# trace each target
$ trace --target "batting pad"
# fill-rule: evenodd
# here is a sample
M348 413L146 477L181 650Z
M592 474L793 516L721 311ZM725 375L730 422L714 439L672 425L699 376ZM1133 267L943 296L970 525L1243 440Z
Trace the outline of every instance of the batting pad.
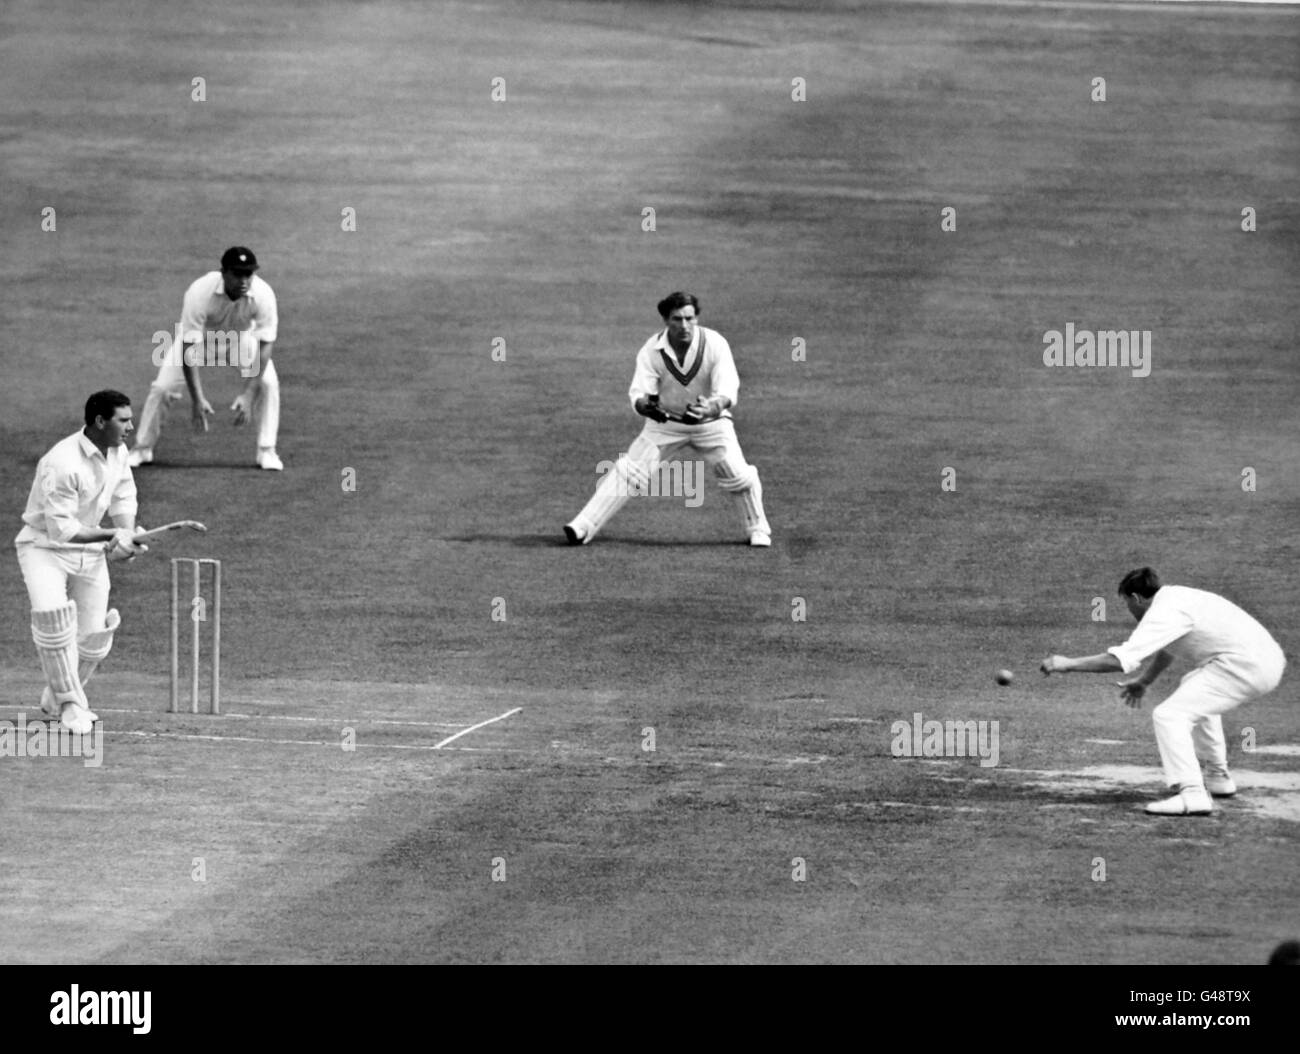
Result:
M649 484L650 468L658 459L659 446L639 435L625 454L620 456L612 469L603 476L592 497L574 521L587 525L589 537L594 536L627 501L633 493L644 493Z
M718 477L719 486L730 493L740 513L747 532L762 531L770 534L770 528L764 512L762 501L762 489L757 468L744 462L735 465L729 458L725 457L711 464Z
M83 689L99 665L111 651L114 634L120 625L120 615L116 609L110 609L106 614L105 629L87 634L78 641L79 653L79 679Z
M114 634L120 626L120 615L116 609L111 609L106 613L105 628L100 631L90 633L79 639L79 652L82 659L98 661L102 661L111 651Z
M75 601L69 601L57 609L32 610L32 632L45 677L57 700L62 701L72 700L85 705L78 672L77 610Z
M759 478L756 468L742 461L734 463L727 457L710 462L718 479L719 487L733 493L737 493L753 488L759 487Z

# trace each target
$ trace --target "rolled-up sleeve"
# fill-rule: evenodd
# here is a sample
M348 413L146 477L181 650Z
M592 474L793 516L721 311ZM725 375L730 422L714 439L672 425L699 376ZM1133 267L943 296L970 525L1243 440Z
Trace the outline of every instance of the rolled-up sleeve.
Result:
M181 346L197 343L203 344L207 322L206 315L207 291L204 279L198 279L188 287L183 299L181 318L179 326Z
M81 504L80 483L75 473L60 472L53 466L47 466L41 484L44 500L44 532L52 542L67 544L84 526L79 518Z
M123 515L134 517L138 510L137 490L131 470L127 468L114 490L107 513L112 517Z
M254 335L262 343L273 343L277 340L278 324L278 309L276 297L270 285L264 283L256 300L257 311Z
M1118 659L1125 674L1138 669L1146 659L1178 640L1193 629L1193 622L1190 615L1173 605L1152 605L1125 644L1112 647L1106 650Z

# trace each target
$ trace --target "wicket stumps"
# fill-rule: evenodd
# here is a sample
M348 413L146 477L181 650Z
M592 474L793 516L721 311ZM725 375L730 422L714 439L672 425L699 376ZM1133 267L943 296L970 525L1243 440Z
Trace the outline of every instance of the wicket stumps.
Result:
M189 565L192 570L193 591L189 614L192 627L191 713L199 714L200 683L201 627L206 621L212 628L211 682L209 714L220 714L220 698L219 693L220 667L221 561L216 559L179 557L171 559L171 686L169 712L178 712L180 697L180 618L181 565ZM203 565L211 566L211 603L204 603L202 592Z

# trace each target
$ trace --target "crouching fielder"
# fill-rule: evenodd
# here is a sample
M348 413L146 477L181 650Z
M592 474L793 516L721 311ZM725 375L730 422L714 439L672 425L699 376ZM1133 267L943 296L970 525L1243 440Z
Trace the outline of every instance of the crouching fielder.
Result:
M40 460L23 516L24 526L15 539L18 560L29 595L33 638L47 683L40 706L76 734L89 733L98 718L90 709L83 687L109 652L120 620L117 611L108 609L109 587L108 558L128 558L145 548L134 541L137 506L136 490L124 442L133 429L130 400L120 392L106 389L91 396L84 407L85 428L61 440ZM112 529L98 526L106 513L112 518Z
M152 463L170 405L181 400L188 389L192 406L191 419L195 431L207 432L213 409L204 393L199 368L237 364L244 379L243 389L232 404L233 423L238 427L252 419L258 434L257 466L279 472L284 466L276 451L280 414L280 387L272 354L278 328L277 300L271 286L256 274L259 265L252 250L236 245L222 254L220 271L209 272L192 283L185 292L180 320L142 410L135 448L129 455L133 469Z
M1138 708L1146 689L1174 660L1186 660L1192 666L1173 693L1153 710L1153 723L1166 782L1175 796L1148 804L1146 812L1161 815L1203 815L1212 812L1211 796L1228 797L1237 791L1228 769L1221 715L1272 691L1280 682L1285 664L1285 654L1267 630L1247 612L1221 596L1203 590L1162 584L1154 569L1142 568L1125 575L1117 591L1139 624L1127 641L1095 656L1074 658L1052 655L1041 663L1042 673L1122 671L1133 676L1119 683L1125 703Z
M570 544L588 544L631 495L650 492L650 477L677 454L690 449L713 469L721 488L731 493L751 546L771 545L771 530L763 509L762 490L757 469L745 461L731 418L731 409L737 401L739 381L729 344L717 331L698 325L699 303L694 295L675 291L656 305L667 327L646 341L638 353L635 373L629 394L634 411L648 419L639 436L604 477L583 510L563 528Z

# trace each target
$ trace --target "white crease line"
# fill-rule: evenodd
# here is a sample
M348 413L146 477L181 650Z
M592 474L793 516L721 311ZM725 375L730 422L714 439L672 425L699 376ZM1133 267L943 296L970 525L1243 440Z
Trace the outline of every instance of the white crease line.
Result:
M114 708L98 706L95 713L139 714L178 717L212 717L256 720L316 723L326 722L332 724L369 724L457 729L461 724L453 721L427 722L363 717L340 718L266 714L250 714L224 711L216 716L205 712L195 714L188 710L176 711Z
M307 741L219 735L203 735L199 734L137 731L105 731L105 736L152 738L277 745L298 745L341 749L340 743L329 741ZM378 749L433 751L442 749L442 745L421 745L370 743L358 741L351 746ZM477 747L453 747L457 751L498 753L507 752L508 748Z
M433 749L441 749L447 744L462 736L474 731L485 726L502 720L522 711L523 707L517 707L496 717L488 719L461 731L445 739L436 745Z

